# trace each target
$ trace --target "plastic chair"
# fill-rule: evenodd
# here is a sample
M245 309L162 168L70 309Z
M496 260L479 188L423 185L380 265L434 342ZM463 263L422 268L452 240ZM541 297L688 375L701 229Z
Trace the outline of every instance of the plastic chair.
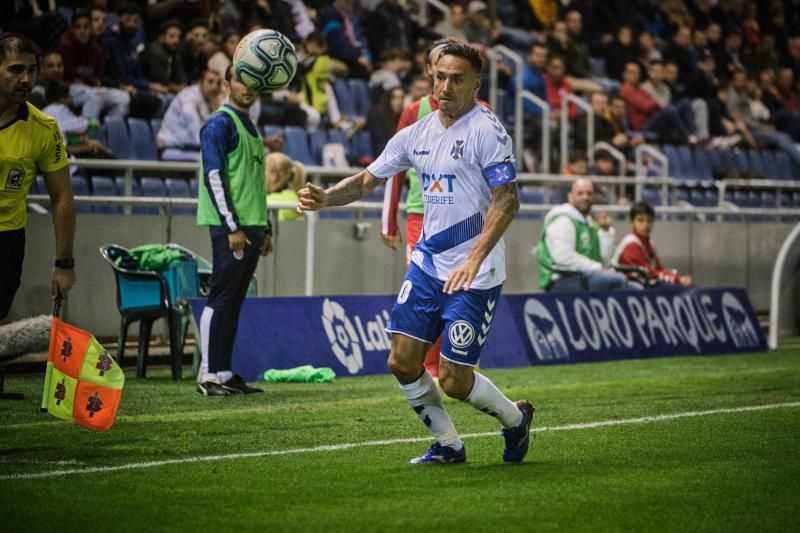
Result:
M158 160L158 153L154 139L155 137L151 130L150 124L143 119L133 118L128 118L128 124L132 145L133 155L135 159L142 160Z
M349 79L348 82L350 87L350 91L353 97L355 112L355 116L363 118L367 116L371 103L368 86L364 80L358 79Z
M118 363L122 366L128 329L131 323L140 321L137 361L137 377L145 377L153 322L160 318L165 318L168 324L172 378L178 381L181 377L184 341L188 323L188 307L184 299L188 297L196 297L200 295L200 286L197 263L194 257L189 253L184 261L173 263L162 271L138 270L129 251L120 245L108 244L100 247L101 254L114 271L117 290L117 306L120 313L120 328L118 336ZM182 247L166 245L184 251Z
M90 191L88 181L86 177L77 175L73 175L71 178L71 184L74 196L90 196ZM76 213L93 213L92 205L83 204L76 204Z
M324 146L328 141L328 139L326 131L322 129L318 129L309 133L309 148L315 165L322 165L322 151Z
M306 165L314 165L315 163L310 150L306 133L304 129L296 126L287 126L284 130L284 152L293 160L298 161Z
M342 114L346 115L347 117L352 118L357 116L356 104L350 86L345 79L337 79L333 81L332 86L337 104Z
M183 178L166 178L165 182L167 193L170 198L192 198L197 196L193 196L189 181ZM171 211L176 215L192 215L196 214L195 208L191 207L173 207Z
M116 185L112 178L103 176L95 176L91 178L92 186L93 196L119 196ZM119 205L94 205L94 213L118 214L122 211Z
M168 196L166 187L165 187L164 182L161 178L153 177L142 177L141 182L142 196L149 197L164 198ZM160 214L160 207L146 207L143 211L147 214Z
M107 144L108 148L112 150L118 159L131 159L135 158L133 144L127 126L123 119L115 117L107 117L105 120L105 125Z

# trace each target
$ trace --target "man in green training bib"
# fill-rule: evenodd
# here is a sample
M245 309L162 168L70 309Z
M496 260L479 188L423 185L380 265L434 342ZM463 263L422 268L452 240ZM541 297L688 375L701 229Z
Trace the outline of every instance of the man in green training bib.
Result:
M584 288L593 290L642 289L641 285L634 282L628 282L623 274L605 269L603 265L613 250L614 234L610 219L606 213L598 217L602 224L597 223L590 214L593 205L594 187L589 179L580 178L573 182L568 195L568 202L555 207L547 213L539 242L534 250L539 263L539 287L549 291L560 291L579 290ZM570 271L580 275L563 275L553 270Z
M267 217L265 177L265 154L262 139L247 112L258 97L240 82L231 66L226 73L224 88L228 95L227 103L210 116L200 133L201 148L197 224L209 227L212 244L213 265L210 294L199 321L202 358L197 390L202 396L226 396L230 394L264 392L257 388L248 386L242 377L231 372L231 361L240 310L260 255L266 255L272 251L271 228Z

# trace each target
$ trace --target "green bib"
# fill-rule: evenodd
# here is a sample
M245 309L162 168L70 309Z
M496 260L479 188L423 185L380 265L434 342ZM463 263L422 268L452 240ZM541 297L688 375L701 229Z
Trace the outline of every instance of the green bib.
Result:
M406 174L408 182L408 192L406 200L406 212L420 214L424 213L424 208L422 196L421 183L415 169L409 168ZM426 95L421 98L417 118L418 121L432 112L429 96Z
M600 250L599 235L599 227L594 223L588 225L572 217L565 213L560 214L556 214L546 221L536 248L536 255L539 265L539 287L545 289L551 282L553 273L551 269L555 263L547 247L545 236L548 226L558 218L565 216L572 222L576 232L576 253L582 255L598 262L602 262Z
M224 172L222 178L226 183L232 204L230 208L238 218L240 226L267 226L264 148L261 135L252 135L246 128L233 110L223 105L217 112L227 113L232 119L236 127L239 139L238 146L231 152L226 155ZM205 172L202 156L198 179L199 183L197 221L197 225L218 226L223 224L207 190L204 178Z

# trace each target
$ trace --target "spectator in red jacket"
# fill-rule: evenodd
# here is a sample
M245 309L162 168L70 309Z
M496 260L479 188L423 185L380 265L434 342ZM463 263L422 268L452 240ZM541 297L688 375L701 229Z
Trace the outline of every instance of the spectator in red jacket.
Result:
M663 142L685 143L694 141L695 137L692 133L692 121L687 117L682 116L674 106L661 107L659 103L646 91L640 85L641 68L637 62L628 62L625 67L623 73L623 84L618 95L624 98L628 122L631 130L644 132L646 136L659 139Z
M618 245L612 257L611 263L623 266L639 267L647 273L647 278L650 282L659 283L675 284L687 287L692 285L693 281L691 276L678 274L663 267L656 251L650 240L650 236L653 230L655 213L653 207L645 202L635 202L630 209L630 218L632 226L632 230ZM625 273L631 279L635 279L636 273Z
M546 71L544 75L547 100L551 107L551 111L550 116L551 120L558 120L560 116L561 103L565 95L574 93L572 86L565 76L566 70L564 59L558 56L554 56L549 59ZM568 109L568 116L570 120L574 120L577 116L577 109L575 105L570 103Z

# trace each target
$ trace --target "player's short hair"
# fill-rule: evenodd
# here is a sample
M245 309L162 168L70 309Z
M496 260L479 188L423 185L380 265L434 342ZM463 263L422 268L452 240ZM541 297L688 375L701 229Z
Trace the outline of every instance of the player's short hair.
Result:
M480 53L477 48L467 44L456 42L445 45L442 49L440 54L440 58L444 55L450 55L464 59L469 62L470 66L474 70L476 74L480 74L483 68L483 62Z
M187 33L198 27L203 27L209 30L209 25L208 21L202 18L195 18L188 23L185 30Z
M629 218L632 222L636 216L642 215L646 215L652 219L655 218L655 211L653 207L648 203L643 201L639 201L632 204L629 214Z
M16 33L8 33L0 37L0 64L4 61L9 54L32 54L38 58L40 51L34 41L27 37Z
M445 37L431 42L425 50L425 61L426 65L431 65L432 57L434 52L443 48L449 44L455 44L461 42L451 37Z

